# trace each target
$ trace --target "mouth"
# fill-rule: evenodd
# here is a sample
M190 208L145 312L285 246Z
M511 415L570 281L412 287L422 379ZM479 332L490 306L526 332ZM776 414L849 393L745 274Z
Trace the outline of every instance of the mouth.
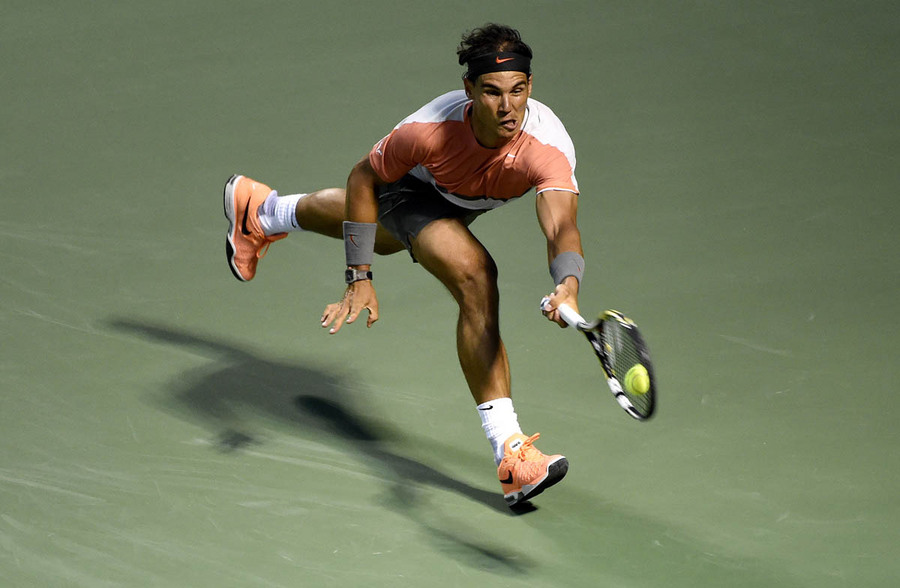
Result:
M507 119L502 121L501 121L499 126L504 129L511 132L516 130L518 126L518 121L514 119Z

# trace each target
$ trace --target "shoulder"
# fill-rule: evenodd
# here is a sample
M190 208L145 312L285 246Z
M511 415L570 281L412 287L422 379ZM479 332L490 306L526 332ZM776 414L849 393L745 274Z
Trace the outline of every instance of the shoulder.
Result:
M563 123L549 107L539 101L528 98L528 115L522 130L542 143L554 146L573 158L574 158L574 145Z
M455 90L437 97L401 121L397 127L410 123L437 123L464 120L465 109L470 101L463 90Z
M454 91L439 96L423 106L397 124L391 132L377 143L370 152L370 162L383 179L393 179L406 172L414 166L427 160L450 144L460 135L466 107L469 102L464 91Z
M529 99L527 117L523 126L524 141L517 162L527 167L538 193L548 190L559 190L578 193L578 187L575 177L576 159L574 145L561 121L550 108L537 100Z

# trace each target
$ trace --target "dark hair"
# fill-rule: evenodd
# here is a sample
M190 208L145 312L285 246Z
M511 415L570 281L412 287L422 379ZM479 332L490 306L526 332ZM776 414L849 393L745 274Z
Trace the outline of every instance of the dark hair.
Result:
M474 58L496 52L509 52L518 54L531 59L533 55L531 49L522 39L520 34L517 30L507 26L493 23L489 23L484 26L465 33L457 49L458 60L460 65L464 65Z

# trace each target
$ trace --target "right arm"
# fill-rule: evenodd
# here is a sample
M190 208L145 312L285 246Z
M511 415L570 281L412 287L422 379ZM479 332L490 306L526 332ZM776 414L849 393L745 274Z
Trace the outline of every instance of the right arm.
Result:
M345 211L345 220L357 222L376 223L378 214L378 205L375 193L376 186L384 184L370 164L368 156L366 156L353 167L348 178L346 194Z
M345 220L363 223L377 223L378 205L375 193L377 186L383 183L372 167L367 155L355 165L348 177L345 206ZM331 326L330 333L335 335L345 323L353 323L363 310L369 310L367 326L371 327L378 319L378 303L375 290L370 280L361 280L348 285L341 301L327 306L322 315L322 327ZM371 270L371 266L366 264L347 267L365 271Z

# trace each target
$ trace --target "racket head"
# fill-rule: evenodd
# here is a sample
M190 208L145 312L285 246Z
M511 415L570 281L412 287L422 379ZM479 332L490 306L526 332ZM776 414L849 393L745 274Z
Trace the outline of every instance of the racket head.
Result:
M610 387L620 405L634 418L640 420L647 420L655 413L657 392L655 377L649 350L636 324L621 313L615 310L608 310L603 312L592 326L602 348L602 353L598 353L601 365L608 378ZM626 375L631 368L638 364L645 367L649 381L649 386L646 392L631 390L626 386Z

